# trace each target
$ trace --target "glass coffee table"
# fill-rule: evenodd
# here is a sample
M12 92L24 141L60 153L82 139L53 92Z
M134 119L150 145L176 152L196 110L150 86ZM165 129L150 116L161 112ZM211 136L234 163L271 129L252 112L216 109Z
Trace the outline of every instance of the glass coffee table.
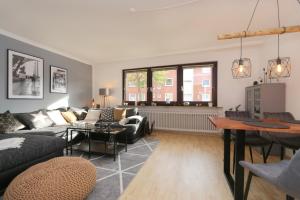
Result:
M89 157L91 156L91 153L96 154L108 154L114 156L114 162L116 159L116 155L124 148L119 148L124 146L127 153L127 134L126 127L120 125L108 124L104 125L100 124L80 123L82 124L74 124L69 126L66 131L66 154L68 155L70 150L70 154L72 155L73 150L87 152ZM85 139L79 143L81 144L76 146L72 143L73 139L72 136L75 131L81 132L85 134ZM125 144L121 145L118 143L117 139L120 134L125 134ZM107 147L112 147L110 149Z

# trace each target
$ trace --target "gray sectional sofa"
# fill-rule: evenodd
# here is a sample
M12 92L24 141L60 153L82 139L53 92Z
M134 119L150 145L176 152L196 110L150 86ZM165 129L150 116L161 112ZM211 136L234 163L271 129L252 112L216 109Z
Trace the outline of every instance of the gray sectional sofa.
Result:
M26 138L21 148L17 148L2 150L0 150L0 195L14 177L31 166L36 164L58 156L63 156L63 152L66 142L65 136L68 125L55 125L52 121L44 120L41 122L37 123L36 120L30 119L26 113L18 113L12 114L6 111L6 114L0 114L0 141L8 138L17 137ZM130 110L126 116L127 120L126 124L123 126L127 127L127 139L128 143L135 143L145 132L147 118L139 116L136 110ZM8 120L10 123L14 117L16 122L11 125L12 126L11 131L1 132L1 130L6 124L2 121ZM79 132L74 132L72 138L74 138L71 142L68 138L68 142L76 143L78 141L82 138L84 138L84 134ZM113 121L106 121L100 118L102 121L97 123L109 123L113 126L120 126L118 122ZM45 110L38 110L40 111L31 112L35 115L42 114L46 112ZM121 135L117 140L124 143L125 137ZM84 115L77 118L80 120L84 119ZM35 125L35 129L31 127ZM102 138L94 138L98 140Z

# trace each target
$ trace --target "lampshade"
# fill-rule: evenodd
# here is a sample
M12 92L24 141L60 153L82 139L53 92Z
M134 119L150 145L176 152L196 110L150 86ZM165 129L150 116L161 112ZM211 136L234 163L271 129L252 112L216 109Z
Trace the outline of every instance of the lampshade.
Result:
M241 58L233 61L232 68L232 74L233 78L237 79L242 78L246 78L251 77L251 60L248 58Z
M99 95L104 96L109 96L110 94L110 89L108 88L100 88L99 91Z
M289 57L282 57L284 58L280 58L269 60L268 63L268 75L270 79L275 79L287 77L290 77L291 71L291 62Z

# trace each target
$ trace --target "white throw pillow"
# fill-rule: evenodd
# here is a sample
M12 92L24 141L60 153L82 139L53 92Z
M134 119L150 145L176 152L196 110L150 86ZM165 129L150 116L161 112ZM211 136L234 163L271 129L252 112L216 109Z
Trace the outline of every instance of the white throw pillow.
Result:
M94 110L90 109L87 114L86 119L85 117L84 121L98 121L100 117L101 111L102 110Z
M67 121L64 118L59 110L56 110L52 111L48 111L47 113L50 118L55 124L56 125L68 125Z

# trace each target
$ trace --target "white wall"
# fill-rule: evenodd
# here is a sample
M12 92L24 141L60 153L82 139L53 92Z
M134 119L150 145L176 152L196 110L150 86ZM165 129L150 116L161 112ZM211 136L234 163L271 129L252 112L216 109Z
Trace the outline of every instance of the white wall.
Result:
M213 61L218 61L218 106L224 107L226 109L241 104L244 108L244 92L246 86L252 85L253 81L258 79L262 74L260 63L261 63L261 45L257 45L246 47L244 51L244 57L248 57L252 59L252 63L254 67L253 73L251 78L236 80L232 78L231 71L231 66L234 59L239 57L239 47L202 52L164 56L152 58L148 58L136 60L103 64L94 66L94 85L94 97L97 103L99 101L98 88L103 87L107 87L112 88L113 92L110 100L112 105L119 104L122 102L122 69L135 68L154 66L200 62Z

